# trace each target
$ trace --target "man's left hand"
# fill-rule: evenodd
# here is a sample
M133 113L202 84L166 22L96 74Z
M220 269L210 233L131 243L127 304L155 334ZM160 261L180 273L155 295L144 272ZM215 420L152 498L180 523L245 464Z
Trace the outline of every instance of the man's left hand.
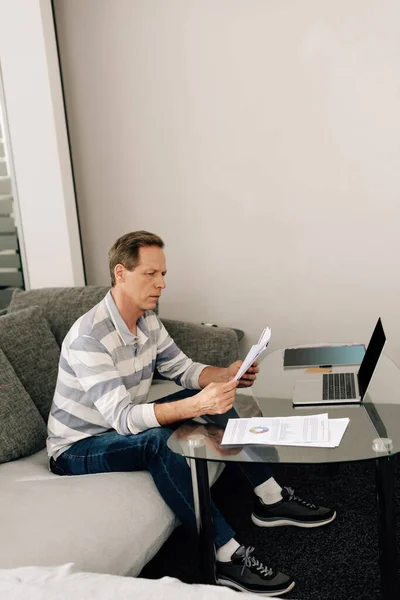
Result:
M254 362L249 368L242 376L239 381L238 387L251 387L256 379L256 375L259 371L258 363ZM242 365L243 361L239 360L233 363L227 368L228 372L229 380L233 379L239 370L240 366Z

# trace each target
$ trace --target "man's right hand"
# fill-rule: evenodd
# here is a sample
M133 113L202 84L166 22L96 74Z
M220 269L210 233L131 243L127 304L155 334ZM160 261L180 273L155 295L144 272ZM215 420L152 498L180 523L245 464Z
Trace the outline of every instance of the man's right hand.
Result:
M235 398L236 389L239 382L232 379L231 381L223 383L210 383L195 396L192 398L195 400L198 411L198 416L206 414L223 414L232 408Z
M235 394L238 381L234 380L222 383L210 383L197 394L189 398L181 400L162 403L154 403L154 413L158 423L162 426L177 422L178 421L190 419L207 414L222 414L227 412L232 406L235 400Z

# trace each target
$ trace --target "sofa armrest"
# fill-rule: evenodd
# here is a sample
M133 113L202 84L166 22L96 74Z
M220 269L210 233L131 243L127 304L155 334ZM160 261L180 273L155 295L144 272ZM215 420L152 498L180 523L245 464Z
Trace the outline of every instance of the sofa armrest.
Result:
M179 348L190 358L196 362L221 367L226 367L233 362L239 359L239 345L237 336L234 330L226 327L210 327L198 324L188 323L179 320L161 319L162 322L170 335L174 340Z

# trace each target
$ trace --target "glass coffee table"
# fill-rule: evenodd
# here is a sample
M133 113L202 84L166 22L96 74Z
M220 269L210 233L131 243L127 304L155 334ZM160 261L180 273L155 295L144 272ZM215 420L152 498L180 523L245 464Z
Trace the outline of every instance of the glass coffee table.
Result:
M207 462L250 462L274 464L327 464L371 461L375 463L377 499L377 517L382 599L391 600L399 595L394 484L394 457L400 450L400 370L386 355L382 355L362 404L292 407L293 385L297 379L315 377L315 373L309 373L302 369L283 370L283 351L279 350L272 353L262 362L256 384L249 390L238 390L233 409L224 415L205 416L201 421L187 421L177 428L168 440L168 445L171 450L190 459L198 534L201 550L203 577L205 583L215 584L215 551L213 542L208 471ZM331 419L347 417L351 420L338 448L317 448L251 445L231 447L221 447L223 432L229 418L264 416L268 417L317 414L326 411ZM335 367L333 371L357 371L355 367Z

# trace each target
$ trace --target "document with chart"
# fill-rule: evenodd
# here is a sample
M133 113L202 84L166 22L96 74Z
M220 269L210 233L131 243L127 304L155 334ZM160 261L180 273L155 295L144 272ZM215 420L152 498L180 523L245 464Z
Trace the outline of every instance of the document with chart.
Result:
M333 448L339 445L350 419L328 419L328 413L316 415L284 417L256 417L245 419L229 419L224 434L221 445L228 446L255 444L259 445L321 447Z

